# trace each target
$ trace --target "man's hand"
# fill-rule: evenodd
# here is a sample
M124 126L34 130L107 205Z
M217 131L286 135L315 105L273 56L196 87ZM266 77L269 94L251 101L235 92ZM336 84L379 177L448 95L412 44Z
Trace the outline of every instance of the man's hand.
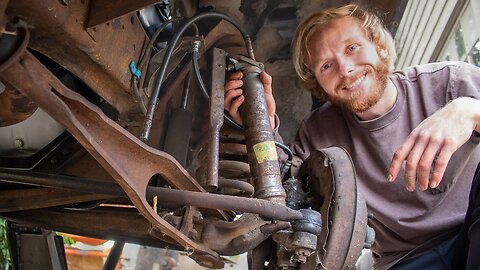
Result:
M408 191L414 191L418 179L418 186L420 190L424 191L429 187L436 188L441 181L448 163L453 153L465 143L471 136L473 130L480 130L480 101L472 98L462 97L454 100L437 112L426 119L417 127L413 130L406 140L395 153L388 172L388 181L394 181L397 177L403 162L406 161L405 172L405 184Z
M239 112L239 108L244 101L243 90L242 92L243 80L242 82L243 73L239 71L232 74L228 80L225 85L225 103L224 107L229 113L234 121L240 124L243 123ZM267 110L272 128L274 128L275 122L275 117L276 107L272 92L272 77L265 72L262 72L259 77L263 84L264 88Z

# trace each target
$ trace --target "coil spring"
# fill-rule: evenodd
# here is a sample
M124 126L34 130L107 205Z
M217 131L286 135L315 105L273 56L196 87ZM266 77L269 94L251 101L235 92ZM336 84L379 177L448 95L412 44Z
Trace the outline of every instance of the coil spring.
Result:
M248 197L253 195L254 191L254 187L251 183L251 179L247 153L243 135L232 129L224 126L221 130L219 149L219 163L218 170L219 180L217 193L229 195L242 196ZM196 172L197 179L201 179L201 184L205 185L207 175L206 168L210 158L211 158L208 154L208 147L203 147L198 156L200 165Z

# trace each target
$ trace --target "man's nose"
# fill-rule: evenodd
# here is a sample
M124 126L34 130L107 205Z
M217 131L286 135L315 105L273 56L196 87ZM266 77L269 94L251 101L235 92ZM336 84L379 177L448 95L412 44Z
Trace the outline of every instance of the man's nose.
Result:
M341 76L341 77L345 77L349 75L350 73L354 71L354 64L352 60L347 58L343 59L340 59L339 62L338 67L339 65L339 72Z

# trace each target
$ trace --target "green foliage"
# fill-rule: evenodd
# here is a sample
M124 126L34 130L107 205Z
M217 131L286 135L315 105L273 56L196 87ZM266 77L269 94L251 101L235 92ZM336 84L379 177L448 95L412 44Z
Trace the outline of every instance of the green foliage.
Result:
M2 219L0 219L0 269L9 269L11 262L10 263L10 258L7 241L6 234L6 220Z
M66 236L59 232L57 232L57 236L58 235L62 236L64 244L65 245L70 246L76 243L76 241L72 238L68 236Z

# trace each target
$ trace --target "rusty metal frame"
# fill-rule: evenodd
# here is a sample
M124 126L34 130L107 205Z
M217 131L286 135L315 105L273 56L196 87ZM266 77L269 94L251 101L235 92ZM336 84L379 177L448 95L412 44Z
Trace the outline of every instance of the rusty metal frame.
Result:
M157 215L145 199L147 185L150 178L157 174L162 175L175 188L205 192L203 188L169 155L144 144L102 113L98 108L90 103L78 94L68 89L45 67L33 56L25 50L28 43L28 32L24 28L25 34L24 45L8 60L0 66L0 77L16 88L35 102L68 130L112 176L125 191L140 212L152 223L153 233L157 230L162 234L169 235L173 240L186 248L193 250L200 260L216 266L222 263L217 253L194 242ZM220 212L216 211L217 216L225 216Z
M43 228L99 238L106 238L118 241L122 241L160 247L166 247L183 250L181 246L170 242L171 240L166 237L162 238L153 238L150 233L151 227L151 223L137 213L120 212L98 211L74 211L62 209L39 209L35 210L28 210L16 212L2 213L2 217L12 221L24 224L32 224ZM97 220L102 220L101 224Z
M209 156L207 180L206 189L212 191L216 191L219 186L219 177L218 173L219 169L219 154L220 130L223 124L224 112L224 89L226 61L226 56L225 51L215 48L213 50L212 71L211 76L210 107L209 122L210 126L209 147Z
M0 78L7 81L46 110L72 133L76 138L115 179L145 218L123 213L118 216L108 217L108 225L113 226L128 223L126 231L115 231L120 240L130 240L130 236L154 245L167 244L192 252L199 262L208 267L222 267L218 254L235 254L252 249L276 231L289 227L288 223L271 223L258 215L246 214L234 222L229 221L229 216L222 211L200 209L206 218L200 223L194 223L195 207L187 207L181 228L175 228L156 214L149 202L148 180L158 173L175 188L195 191L197 195L206 191L171 156L145 145L115 122L109 119L97 108L59 82L38 60L25 50L27 45L57 62L84 82L120 113L121 123L131 124L141 116L141 109L130 89L131 74L128 68L130 61L138 59L146 38L136 16L130 13L155 1L143 0L132 3L101 0L62 1L54 0L39 1L3 1L0 5L0 27L6 20L6 14L27 18L33 37L9 61L0 67ZM319 238L318 255L301 269L309 269L310 265L332 268L351 266L362 244L366 225L366 209L363 201L357 192L348 182L355 179L355 173L347 155L336 149L328 149L313 155L309 166L311 179L323 178L319 193L331 198L321 209L325 224L336 223L335 227L329 226ZM94 224L84 232L68 220L72 217L71 212L62 210L29 210L24 212L4 214L9 218L27 223L33 221L48 227L64 228L90 235L93 228L99 236L109 235L111 228L100 230ZM78 192L67 192L63 194L52 189L6 191L1 193L13 198L20 194L26 194L32 199L54 194L52 200L46 200L34 207L24 207L31 204L31 200L22 205L4 205L6 210L39 208L110 197L100 194L82 194ZM221 32L225 27L222 22L209 33L210 40L205 40L206 48L223 43L231 46L239 36ZM258 190L272 187L274 195L260 196L279 203L283 201L280 182L272 180L256 186ZM75 220L83 223L105 218L104 213L89 213L88 218L83 219L75 214ZM189 69L182 67L172 79L171 85L178 85ZM159 102L164 108L171 101L173 90L168 90ZM202 238L199 242L188 233L198 229ZM218 163L212 167L209 180L217 177ZM340 205L349 210L338 212L331 208ZM60 225L52 225L50 220L56 217L60 221ZM217 137L219 132L216 128L212 137ZM339 193L352 195L339 198ZM215 144L210 155L218 150ZM141 233L135 234L136 229L138 224ZM251 202L255 204L255 199L244 199ZM323 180L333 178L333 183ZM159 241L151 240L153 234ZM215 126L222 119L215 119ZM250 189L249 185L238 190ZM212 194L211 199L220 199ZM353 224L344 221L354 220ZM161 126L155 132L161 132Z
M304 215L299 211L291 209L283 205L268 201L259 199L217 194L211 194L207 193L148 186L145 195L147 201L152 202L154 197L162 198L157 205L175 208L186 206L194 206L206 209L220 209L240 212L257 214L267 219L287 221L302 219ZM77 177L55 175L35 172L8 170L0 169L0 180L5 182L38 186L64 189L70 191L74 191L106 195L105 198L116 197L127 197L124 191L113 181L81 178Z
M30 53L26 49L29 38L29 33L26 29L21 28L18 33L24 36L24 41L12 57L0 66L0 78L9 83L36 103L67 129L119 184L139 211L152 225L151 235L162 239L166 236L172 241L190 251L192 256L200 264L215 268L222 267L223 263L218 254L209 247L226 252L245 251L254 247L267 238L269 234L262 232L261 227L269 223L258 216L245 214L240 220L233 222L217 220L206 223L201 229L205 234L212 230L216 232L209 237L202 235L204 241L211 242L195 242L186 235L157 215L151 205L147 201L147 192L149 179L159 173L173 188L202 192L206 192L183 168L174 158L163 152L152 148L146 145L106 116L95 106L78 94L65 87L57 78ZM234 197L233 204L238 200L248 201L267 210L274 209L274 215L264 215L271 218L278 217L283 218L280 211L275 211L276 202L262 201L257 202L253 199ZM205 215L224 218L228 217L221 210L204 210ZM302 218L301 213L290 210L292 219ZM186 203L196 197L192 193L180 200ZM164 194L165 199L179 197L174 194ZM207 194L212 199L222 195ZM289 209L279 203L278 207ZM222 208L216 204L215 209ZM243 236L249 231L248 237ZM271 232L275 230L266 229Z
M170 189L166 188L148 187L147 200L152 201L153 197L163 198L160 203L172 207L180 207L184 205L198 206L204 208L227 209L245 212L239 219L234 222L210 219L201 219L194 207L187 207L180 226L174 225L183 233L196 242L217 252L222 255L236 255L252 249L266 239L276 231L290 227L290 223L279 221L271 223L269 219L288 220L303 219L302 213L278 204L264 200ZM0 180L12 183L47 186L67 190L61 192L55 189L47 188L13 191L4 191L0 193L5 199L0 200L8 203L0 208L1 215L14 219L19 217L16 213L4 213L10 211L29 210L84 201L106 199L126 196L123 190L114 183L103 180L80 179L76 177L58 176L41 173L14 171L10 170L0 170ZM45 221L37 217L23 222L37 226L44 226ZM39 205L31 202L42 196L59 194L58 198L52 198L48 200L43 200ZM32 197L26 201L15 199L19 193ZM66 226L61 222L57 224L51 224L48 228ZM161 241L171 242L166 236L158 235ZM108 214L110 217L121 213L117 212ZM97 206L93 211L102 211ZM125 213L125 208L117 208L121 211ZM208 261L203 261L204 264L212 264ZM126 229L125 234L131 233ZM89 225L93 229L96 225ZM137 237L135 233L132 237ZM107 205L109 201L105 200ZM87 192L91 194L82 193Z
M118 111L122 119L128 119L141 112L140 106L134 102L130 87L131 74L129 70L130 61L137 61L141 51L146 36L137 16L126 15L118 18L111 22L99 25L88 30L85 27L89 12L90 1L86 0L76 1L71 1L66 5L57 0L46 0L44 1L11 1L7 7L6 14L26 19L28 24L31 28L32 35L29 47L47 56L71 72L81 80Z
M7 212L21 211L51 207L91 201L102 200L113 197L108 195L100 194L85 193L71 190L63 190L47 188L35 188L33 189L26 189L8 190L0 191L1 196L0 199L0 213Z
M87 25L86 23L87 28L91 28L107 22L127 14L134 12L143 8L154 4L158 2L158 0L147 0L125 1L98 0L97 0L90 0L90 5L88 18Z

